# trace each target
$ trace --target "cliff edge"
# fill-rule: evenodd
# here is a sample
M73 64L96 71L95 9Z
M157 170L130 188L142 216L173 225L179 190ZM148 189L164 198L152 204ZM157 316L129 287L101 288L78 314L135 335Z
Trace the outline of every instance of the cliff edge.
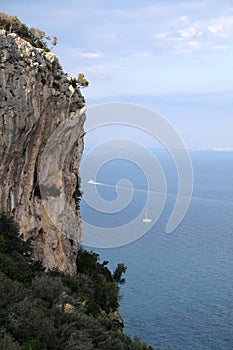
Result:
M82 238L82 224L79 210L78 201L80 180L79 175L79 165L83 149L83 142L85 115L84 111L85 103L83 96L71 77L63 72L58 60L54 54L34 47L15 34L7 34L3 29L0 33L0 210L10 214L18 222L25 239L32 239L36 259L41 260L46 268L55 268L72 274L76 269L76 258L78 245Z

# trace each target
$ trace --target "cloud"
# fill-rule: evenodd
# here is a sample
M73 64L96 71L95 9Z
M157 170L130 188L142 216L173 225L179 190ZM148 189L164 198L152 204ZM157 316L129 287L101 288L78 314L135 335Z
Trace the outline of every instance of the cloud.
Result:
M86 65L82 67L82 71L86 71L85 72L87 76L91 81L96 81L94 80L99 79L106 80L113 79L119 70L119 67L111 63L105 62L104 64L100 64Z
M233 16L229 17L222 17L212 20L210 24L207 28L209 32L213 34L215 36L225 38L231 38L233 34Z
M169 34L167 33L159 33L155 35L155 38L159 38L157 39L162 38L167 38Z
M189 17L185 16L181 16L178 21L174 23L172 30L168 31L165 31L155 35L155 40L159 43L161 51L166 47L166 51L170 51L176 53L192 52L197 50L205 54L214 50L224 49L225 50L233 48L231 40L233 36L233 16L229 16L204 19L193 20ZM164 40L164 46L160 43ZM160 42L157 40L160 39Z
M70 0L69 4L63 0L57 0L55 7L52 0L42 0L36 3L31 2L24 6L16 0L11 0L2 4L2 11L15 14L24 22L31 26L42 28L46 33L58 36L58 45L53 49L59 58L64 69L75 76L81 71L85 73L87 78L90 82L90 87L84 93L88 95L109 95L147 92L151 93L172 91L200 90L200 85L203 90L231 88L232 84L231 62L229 53L233 48L233 12L228 9L233 0L156 0L145 0L141 2L119 0L118 2L104 0L99 2L95 0L89 0L82 2L75 0ZM9 3L15 4L13 9ZM26 0L21 1L26 4Z
M77 4L75 0L72 0L70 7L65 4L52 9L49 25L54 25L58 31L57 21L61 22L60 33L56 33L58 38L63 37L64 42L69 46L81 43L82 47L76 57L91 60L97 64L99 59L108 60L111 55L111 60L122 59L136 55L140 52L146 52L150 54L163 55L168 53L177 54L182 53L187 49L195 51L199 45L199 53L214 50L217 45L230 47L230 39L233 35L233 21L232 12L223 5L230 3L230 0L185 0L167 1L158 0L155 5L152 0L143 1L139 3L118 1L118 3L104 1L97 6L93 0ZM197 42L201 44L191 47L189 42ZM77 28L77 22L82 30L71 30ZM218 16L221 10L222 17Z
M214 49L219 50L225 51L229 48L226 46L220 45L216 45L215 44Z
M88 66L87 69L87 71L92 73L99 74L105 74L106 70L106 67L103 65L91 65L93 66Z
M85 52L87 53L80 53L80 56L84 58L88 58L93 59L98 58L102 58L104 57L103 53L89 52Z
M187 16L180 16L179 19L184 22L188 21L189 17Z
M198 29L193 26L190 27L186 29L178 30L178 34L179 33L181 37L186 38L194 37L197 33Z
M200 50L202 47L202 43L197 41L188 41L187 44L191 49L196 50Z

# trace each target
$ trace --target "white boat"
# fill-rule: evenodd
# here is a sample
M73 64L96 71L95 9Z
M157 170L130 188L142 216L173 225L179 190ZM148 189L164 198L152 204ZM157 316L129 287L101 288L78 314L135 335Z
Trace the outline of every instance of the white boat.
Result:
M92 179L91 179L87 182L90 184L96 184L96 182Z
M145 214L145 218L143 218L143 222L146 223L150 223L152 220L149 218L148 217L147 209L146 208Z

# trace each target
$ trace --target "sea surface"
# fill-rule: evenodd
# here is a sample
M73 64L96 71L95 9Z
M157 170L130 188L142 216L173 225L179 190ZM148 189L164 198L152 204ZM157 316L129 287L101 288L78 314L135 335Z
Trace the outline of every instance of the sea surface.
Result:
M170 234L165 233L165 228L177 195L178 179L176 168L170 157L163 151L152 150L157 157L165 174L168 187L165 207L156 224L142 237L134 242L117 248L105 249L92 249L100 254L101 260L109 260L109 267L113 270L118 262L123 262L127 265L126 282L121 288L121 295L120 310L125 322L125 332L132 336L139 336L142 340L156 348L165 348L169 350L233 350L233 152L201 151L190 151L194 173L194 189L189 209L180 225ZM96 180L108 186L96 186L101 196L106 200L114 200L117 196L114 184L123 177L130 180L135 188L135 195L132 199L133 203L128 206L126 216L123 211L119 214L103 214L93 209L82 200L81 211L84 220L100 226L109 227L113 221L116 228L118 219L125 223L126 218L132 219L142 209L147 193L147 184L142 170L137 170L133 164L124 160L117 159L110 162L99 171Z

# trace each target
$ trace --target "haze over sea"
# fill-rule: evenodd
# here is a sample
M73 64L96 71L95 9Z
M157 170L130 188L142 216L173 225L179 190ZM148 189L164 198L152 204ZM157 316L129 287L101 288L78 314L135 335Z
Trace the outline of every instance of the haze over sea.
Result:
M142 340L152 345L155 349L159 347L171 350L232 350L233 346L233 207L233 152L194 151L190 153L192 159L194 172L194 190L190 207L183 221L172 234L165 234L165 227L176 198L177 188L177 176L175 166L164 151L154 151L159 160L166 176L168 191L165 208L156 225L145 235L140 239L130 244L118 248L106 249L93 249L100 254L101 260L109 260L112 270L118 262L123 262L129 267L126 276L126 283L121 289L122 294L121 313L125 322L125 332L131 335L139 335ZM136 188L141 188L145 185L143 176L133 165L120 159L109 163L98 172L97 181L112 185L123 177L131 180ZM82 202L81 207L81 213L85 221L95 221L97 225L108 226L110 221L114 222L113 215L98 213ZM136 191L133 204L128 208L131 212L127 217L134 217L143 207L142 203L145 199L146 191ZM102 197L109 200L113 200L117 196L113 186L96 186Z

